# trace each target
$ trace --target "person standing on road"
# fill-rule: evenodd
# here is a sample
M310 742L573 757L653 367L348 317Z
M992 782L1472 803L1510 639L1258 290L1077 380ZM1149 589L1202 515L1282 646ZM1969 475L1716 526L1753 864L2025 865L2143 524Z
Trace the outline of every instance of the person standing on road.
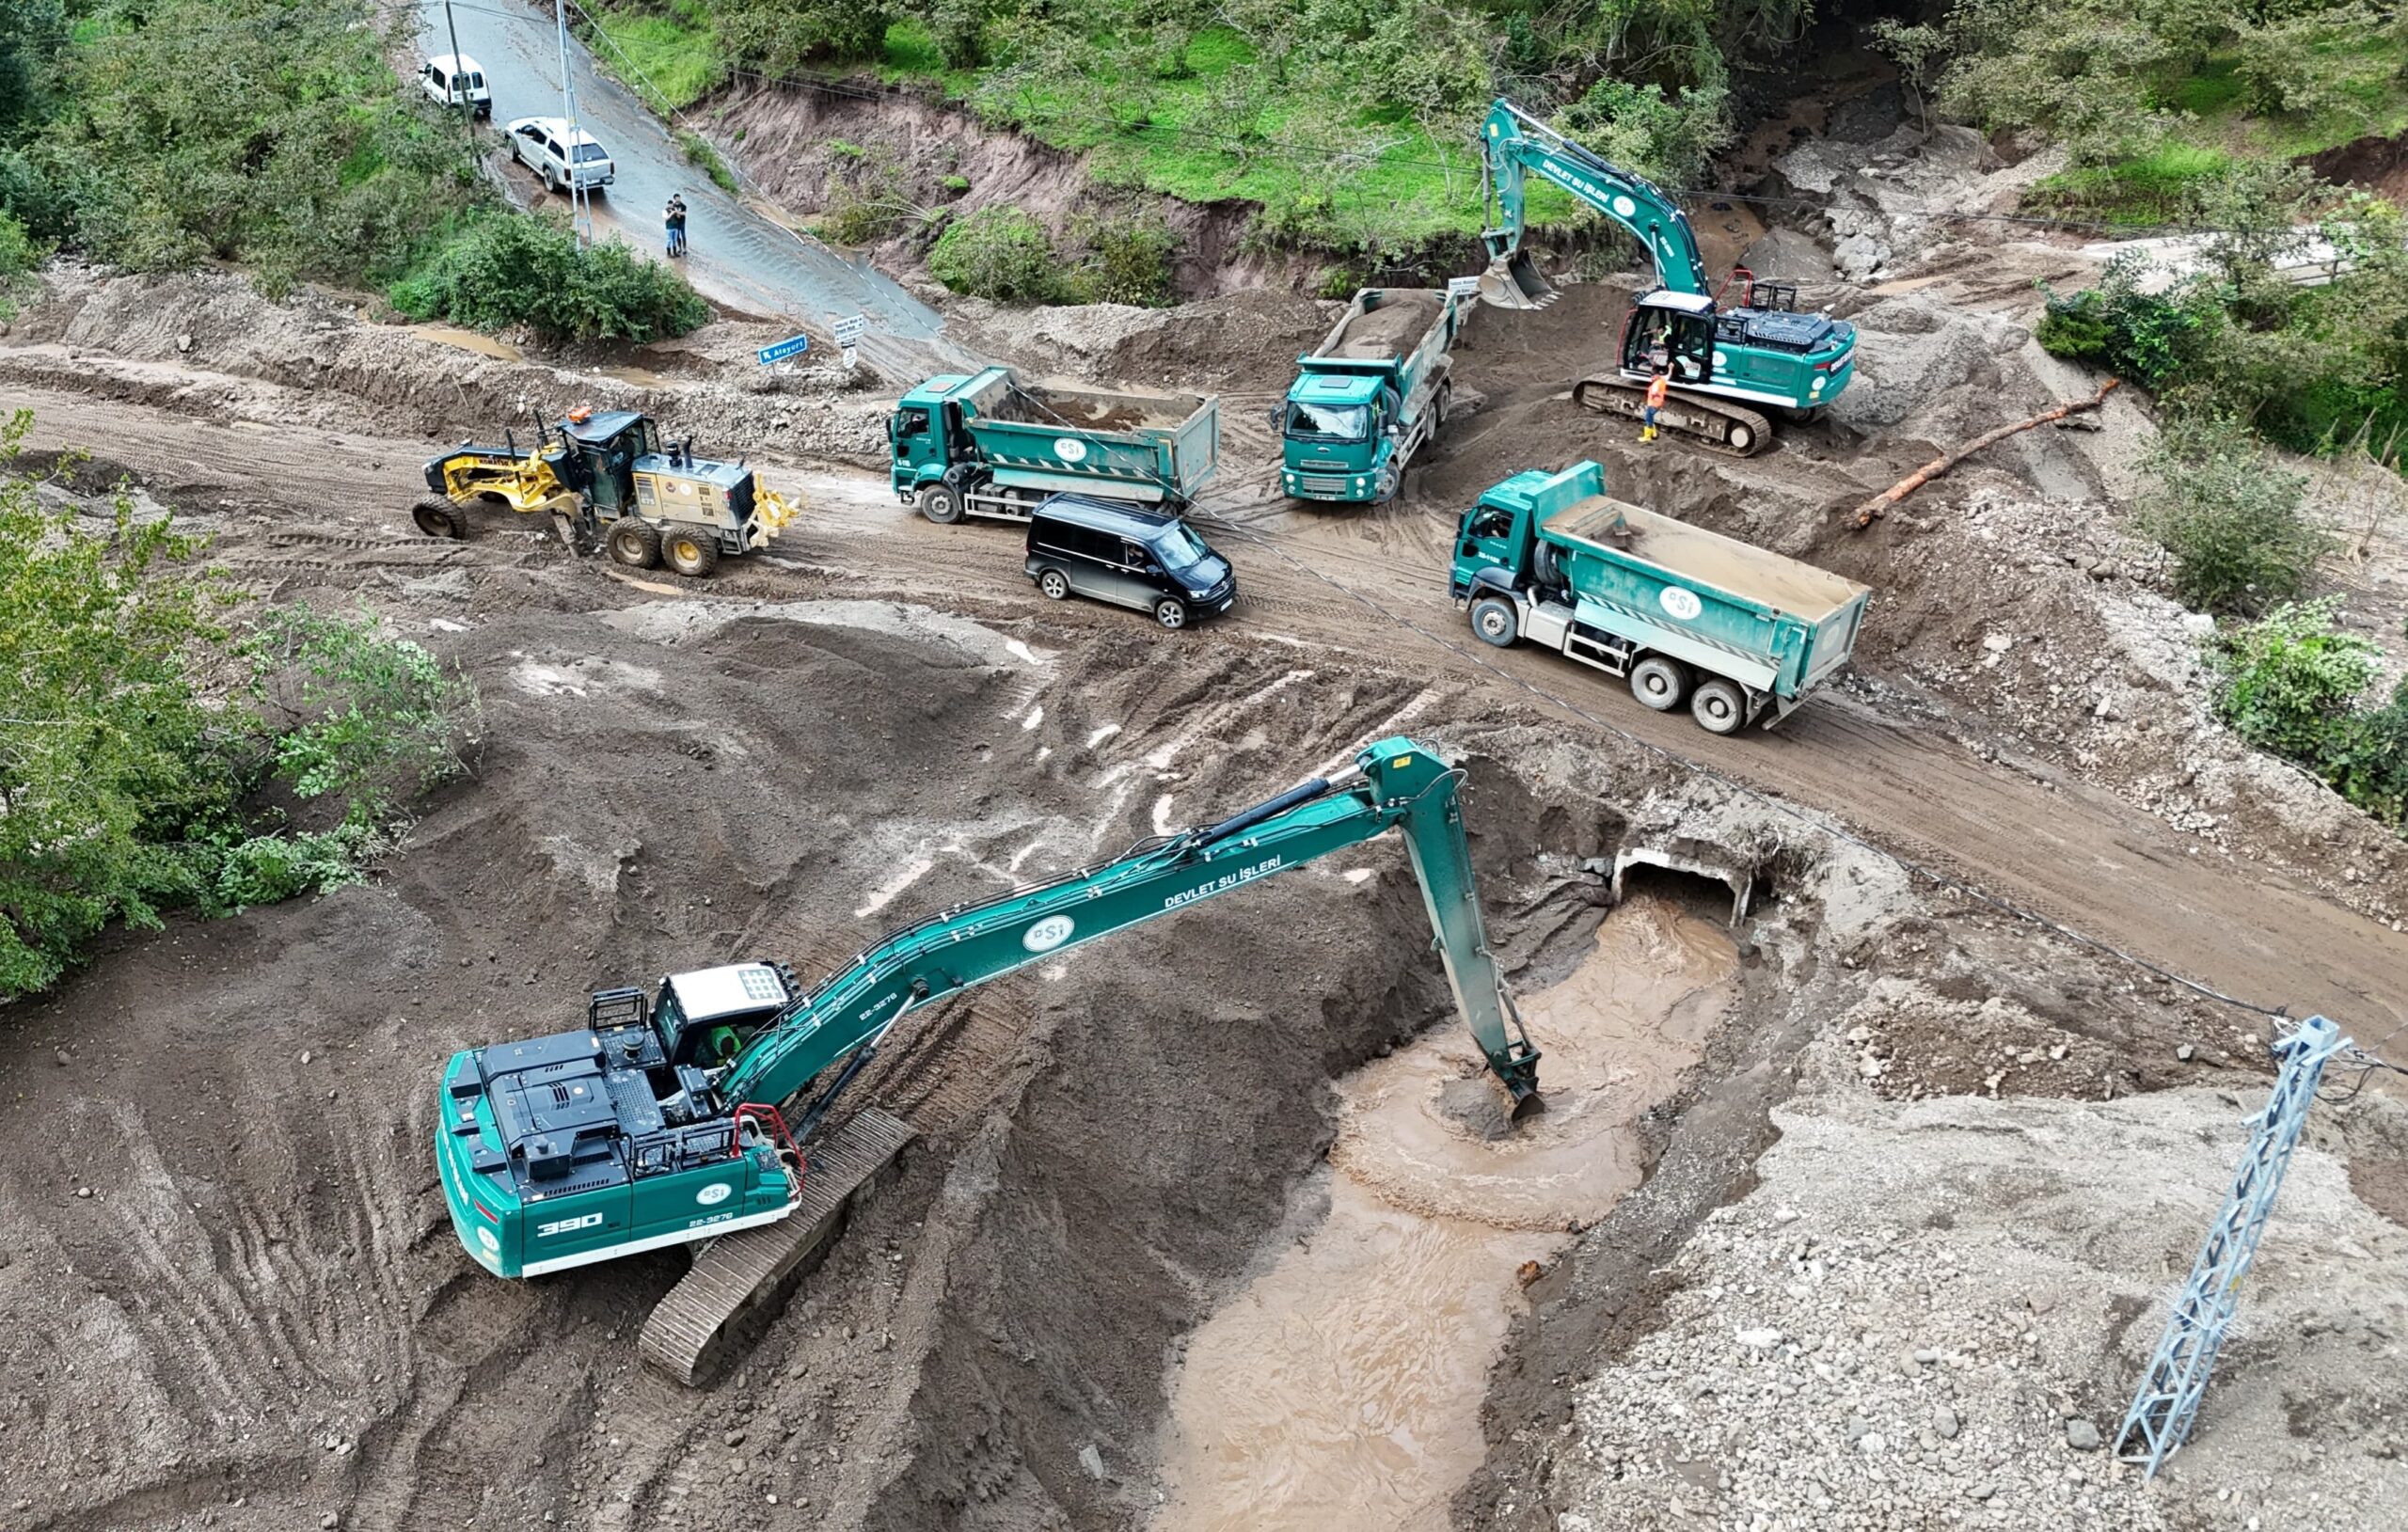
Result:
M686 231L687 207L680 194L673 192L665 208L665 223L667 234L667 253L672 259L681 257L685 252L687 242Z
M1666 404L1669 392L1669 377L1664 366L1657 365L1645 394L1641 442L1651 442L1656 439L1658 413Z

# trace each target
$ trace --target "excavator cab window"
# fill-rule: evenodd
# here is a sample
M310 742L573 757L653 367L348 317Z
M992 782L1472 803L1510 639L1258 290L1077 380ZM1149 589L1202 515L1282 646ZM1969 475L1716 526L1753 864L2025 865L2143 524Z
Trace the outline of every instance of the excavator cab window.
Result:
M1715 328L1713 316L1653 308L1642 310L1628 330L1624 365L1636 372L1650 373L1658 364L1666 367L1674 385L1701 385L1711 378Z

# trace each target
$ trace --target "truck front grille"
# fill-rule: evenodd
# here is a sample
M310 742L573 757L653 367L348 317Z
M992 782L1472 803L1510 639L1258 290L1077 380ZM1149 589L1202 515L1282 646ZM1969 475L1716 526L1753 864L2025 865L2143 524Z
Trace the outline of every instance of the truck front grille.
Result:
M1348 491L1348 480L1341 476L1326 476L1300 475L1298 481L1301 493L1309 496L1342 496Z

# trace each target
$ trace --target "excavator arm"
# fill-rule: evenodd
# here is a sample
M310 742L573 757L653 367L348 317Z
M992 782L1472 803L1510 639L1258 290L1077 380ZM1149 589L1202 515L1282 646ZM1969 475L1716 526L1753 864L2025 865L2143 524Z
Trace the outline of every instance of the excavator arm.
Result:
M1711 295L1703 253L1684 212L1646 179L1614 166L1502 98L1494 103L1483 123L1481 145L1487 174L1489 227L1481 234L1492 262L1481 281L1481 297L1496 307L1526 309L1543 307L1556 296L1556 290L1535 269L1520 246L1526 227L1526 179L1532 172L1563 188L1583 204L1629 231L1649 249L1660 284L1673 292Z
M725 1111L749 1103L783 1104L840 1060L853 1059L823 1091L814 1117L890 1028L911 1011L1060 952L1254 883L1397 828L1402 831L1455 999L1518 1118L1539 1109L1534 1050L1514 1016L1482 925L1459 801L1460 773L1412 740L1389 737L1362 750L1352 772L1335 781L1318 778L1216 824L1141 845L1114 861L990 901L950 909L889 936L764 1024L711 1082Z

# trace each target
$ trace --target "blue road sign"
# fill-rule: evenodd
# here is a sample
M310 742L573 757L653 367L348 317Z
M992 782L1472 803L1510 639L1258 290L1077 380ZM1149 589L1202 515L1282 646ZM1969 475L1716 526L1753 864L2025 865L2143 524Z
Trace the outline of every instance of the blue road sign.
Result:
M798 335L790 339L758 350L756 354L759 364L766 366L805 353L809 346L808 335Z

